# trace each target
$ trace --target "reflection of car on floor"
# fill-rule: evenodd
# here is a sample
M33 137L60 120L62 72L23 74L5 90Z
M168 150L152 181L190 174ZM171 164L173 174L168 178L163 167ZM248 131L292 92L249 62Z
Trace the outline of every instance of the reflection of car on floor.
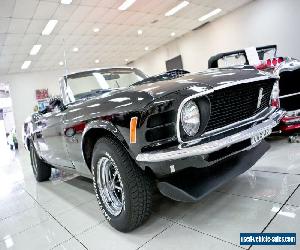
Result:
M227 181L249 169L268 149L268 145L263 140L279 122L285 112L269 104L278 100L277 78L256 70L251 66L224 69L213 69L194 74L188 74L181 70L176 70L148 78L139 70L132 68L113 68L89 70L67 75L60 80L62 100L57 99L50 103L51 111L41 115L35 123L35 128L30 138L30 153L34 173L37 180L42 181L49 179L52 167L65 169L93 179L95 191L102 211L112 226L121 231L130 231L137 227L150 215L153 191L155 186L166 196L179 201L192 202L198 200Z
M296 59L288 57L281 57L277 56L277 45L269 45L271 46L258 47L256 48L261 64L255 66L257 67L255 68L272 73L280 77L279 83L280 91L280 106L287 111L285 116L274 130L274 132L288 133L298 131L300 131L300 61ZM221 53L211 57L208 63L208 67L211 68L225 67L235 65L248 65L249 63L245 50L237 50L224 53Z

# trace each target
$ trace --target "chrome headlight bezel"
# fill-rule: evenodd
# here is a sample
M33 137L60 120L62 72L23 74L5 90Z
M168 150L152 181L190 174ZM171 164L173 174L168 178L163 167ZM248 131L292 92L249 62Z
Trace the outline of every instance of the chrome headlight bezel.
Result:
M191 137L195 136L198 132L200 127L201 121L200 112L199 108L195 102L191 100L189 101L187 101L183 106L181 110L180 118L180 122L183 130L189 137Z

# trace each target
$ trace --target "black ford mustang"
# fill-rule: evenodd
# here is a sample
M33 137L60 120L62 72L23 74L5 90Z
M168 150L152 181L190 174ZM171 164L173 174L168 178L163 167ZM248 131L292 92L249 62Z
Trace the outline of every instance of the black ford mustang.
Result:
M132 68L113 68L89 70L66 75L60 81L62 99L53 100L47 110L32 125L33 131L27 142L29 147L33 171L38 182L50 179L52 166L76 172L83 176L92 178L99 204L105 216L112 226L121 231L130 231L137 227L150 215L153 191L156 186L162 194L179 201L196 201L225 182L249 169L267 150L268 146L263 140L277 124L284 114L282 110L272 106L272 99L278 98L277 78L269 74L261 72L250 66L214 69L192 74L184 71L176 70L148 78L139 70Z

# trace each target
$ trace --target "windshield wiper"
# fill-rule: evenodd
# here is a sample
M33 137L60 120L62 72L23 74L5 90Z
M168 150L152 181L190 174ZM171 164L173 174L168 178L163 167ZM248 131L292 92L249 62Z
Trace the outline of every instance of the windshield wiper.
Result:
M76 97L75 95L75 99L88 99L96 95L101 94L108 92L112 91L110 90L112 89L97 89L99 90L95 90L88 92L80 94L79 93Z
M134 83L129 86L133 86L141 84L150 83L160 81L170 80L173 79L178 78L186 74L191 73L185 70L179 69L174 69L161 74L155 75L144 79L140 81Z

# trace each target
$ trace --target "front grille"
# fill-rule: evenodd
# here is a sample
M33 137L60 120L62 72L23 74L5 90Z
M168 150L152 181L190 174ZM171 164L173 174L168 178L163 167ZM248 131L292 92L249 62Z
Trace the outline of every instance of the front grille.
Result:
M255 82L246 83L237 85L216 91L208 95L211 105L211 113L209 121L205 130L205 132L224 127L233 123L244 120L253 116L259 113L269 106L270 98L273 86L274 79L270 79L270 80ZM260 88L263 88L263 95L259 109L257 107Z

